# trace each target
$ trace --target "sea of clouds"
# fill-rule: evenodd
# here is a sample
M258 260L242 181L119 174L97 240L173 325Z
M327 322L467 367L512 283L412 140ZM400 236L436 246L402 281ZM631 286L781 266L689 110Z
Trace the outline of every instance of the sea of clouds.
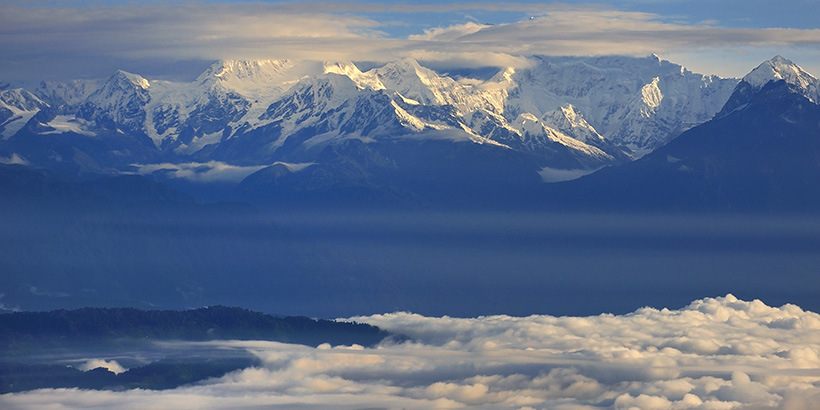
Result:
M322 345L317 348L263 341L220 341L203 343L211 347L248 350L261 359L262 365L173 390L94 391L75 389L45 389L0 396L0 407L7 409L38 408L125 408L158 409L174 408L389 409L544 409L567 410L596 409L713 409L766 409L815 410L820 402L820 316L791 304L773 308L758 300L745 301L729 296L698 300L679 310L644 308L629 314L580 317L528 316L490 316L474 318L426 317L409 313L394 313L345 319L373 324L406 337L390 339L373 348Z

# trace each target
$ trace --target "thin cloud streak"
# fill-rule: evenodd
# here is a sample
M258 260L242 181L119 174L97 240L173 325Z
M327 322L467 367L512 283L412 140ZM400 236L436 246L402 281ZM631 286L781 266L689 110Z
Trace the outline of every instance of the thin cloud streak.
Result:
M26 7L8 7L0 17L0 49L7 58L0 64L0 72L18 76L30 69L44 74L52 70L79 72L85 70L95 71L95 66L112 62L124 62L155 59L164 66L169 61L192 60L288 58L349 59L363 40L384 38L375 28L380 23L358 16L311 12L285 14L277 5L255 4L222 5L133 6L47 9ZM372 40L367 48L379 47ZM105 76L107 72L94 74Z
M155 173L165 173L167 176L178 179L184 179L195 182L233 182L237 183L249 175L267 166L264 165L260 166L236 166L218 161L210 161L205 163L197 163L193 162L189 163L174 164L170 163L154 164L132 164L137 169L136 173L142 175L149 175Z
M473 23L429 30L423 35L411 36L411 40L427 41L439 48L469 49L476 48L502 50L512 53L533 53L567 55L624 54L644 54L648 52L664 52L681 47L694 48L735 46L791 45L810 46L820 45L820 30L780 29L748 29L726 28L702 25L690 26L660 22L657 16L646 13L565 11L553 13L531 20L516 23L478 27Z
M673 53L680 55L704 50L773 47L796 47L810 55L803 60L818 59L811 50L820 48L820 30L785 28L731 28L702 24L691 25L669 22L658 14L564 5L501 4L396 5L331 3L314 3L156 4L148 6L125 5L109 7L56 8L9 6L0 17L0 49L5 57L0 67L4 77L36 76L55 77L68 70L73 77L106 76L118 65L142 66L156 64L158 72L170 62L227 59L292 58L301 59L385 62L408 56L442 65L514 65L524 56L534 54L561 55L593 55L612 54L639 55ZM423 33L404 38L389 37L384 31L388 24L368 16L380 11L398 13L440 13L474 8L484 10L512 10L532 12L535 18L517 22L492 25L469 23L430 28Z

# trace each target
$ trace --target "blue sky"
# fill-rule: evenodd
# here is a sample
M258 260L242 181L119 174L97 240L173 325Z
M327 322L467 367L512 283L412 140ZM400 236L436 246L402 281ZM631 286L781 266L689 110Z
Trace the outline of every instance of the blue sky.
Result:
M525 64L523 57L533 54L564 55L595 55L616 54L642 56L653 53L698 72L740 77L761 62L779 53L820 76L820 3L815 0L688 0L635 0L542 2L448 1L387 2L383 1L292 2L200 1L145 2L127 1L27 1L9 0L0 16L0 81L105 77L118 68L154 78L191 79L213 60L252 58L297 58L381 62L409 56L433 67Z

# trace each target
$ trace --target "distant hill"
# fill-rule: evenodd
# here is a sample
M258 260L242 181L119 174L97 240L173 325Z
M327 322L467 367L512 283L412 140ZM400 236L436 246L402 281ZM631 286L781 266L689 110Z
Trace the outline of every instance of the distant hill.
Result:
M235 307L213 306L193 310L179 311L142 310L131 308L89 308L43 312L19 312L0 315L0 394L43 388L123 389L128 388L167 389L213 377L219 377L229 372L256 365L259 361L245 350L229 351L217 354L186 349L182 354L164 351L151 343L160 341L261 340L317 346L325 342L334 345L375 345L389 334L371 325L311 319L306 317L277 317ZM142 356L144 352L163 354L164 358L115 373L103 367L82 370L67 364L66 358L91 354L118 357L133 355Z
M386 337L387 333L371 325L311 319L306 317L277 317L240 308L219 306L182 311L166 310L143 310L132 308L86 308L75 310L58 310L47 312L18 312L0 315L0 345L9 350L19 349L33 346L51 346L92 340L96 343L119 339L158 340L184 340L195 341L225 339L246 340L265 340L312 345L324 343L373 345Z
M144 204L189 205L197 204L195 199L179 191L167 184L155 181L151 178L135 175L99 176L91 179L83 180L71 177L58 171L44 169L18 164L0 164L0 205L20 205L55 206L59 208L67 208L73 206L115 206Z

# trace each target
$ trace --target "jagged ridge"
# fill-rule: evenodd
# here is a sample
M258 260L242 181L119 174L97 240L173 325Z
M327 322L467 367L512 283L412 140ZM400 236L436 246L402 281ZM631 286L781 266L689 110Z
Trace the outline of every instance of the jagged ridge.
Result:
M369 142L400 138L449 140L485 144L521 152L542 166L590 170L622 162L655 149L683 130L709 118L719 110L737 81L691 73L683 68L653 56L641 59L621 57L581 58L533 57L531 69L502 69L495 77L484 81L443 76L408 58L363 72L353 63L279 60L226 60L215 63L191 83L152 81L120 70L91 94L90 84L42 85L39 94L47 97L42 104L60 105L59 115L76 106L76 119L61 115L38 119L39 125L26 127L19 124L35 120L32 116L12 119L3 134L8 138L22 128L34 133L67 131L90 137L118 133L152 141L160 158L170 162L197 160L263 165L279 161L312 162L321 147L354 138ZM135 160L122 151L123 163L108 165L125 171ZM26 152L7 152L24 159Z

